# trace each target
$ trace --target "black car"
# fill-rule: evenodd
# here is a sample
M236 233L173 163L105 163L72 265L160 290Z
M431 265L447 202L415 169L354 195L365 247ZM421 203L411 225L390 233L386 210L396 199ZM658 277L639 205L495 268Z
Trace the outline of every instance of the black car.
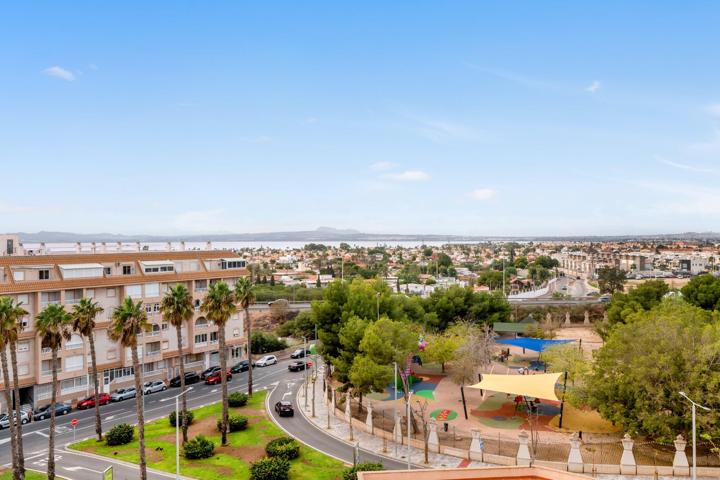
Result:
M210 367L205 370L200 374L200 379L205 380L208 376L217 371L220 371L220 366L212 366L214 367Z
M309 350L301 348L296 350L289 356L294 359L303 358L306 356L311 354L310 350Z
M294 411L293 407L291 403L287 401L280 401L275 404L275 411L280 417L285 416L294 416Z
M249 369L249 364L248 360L243 360L234 365L231 369L231 373L239 373L250 370Z
M33 412L33 420L35 421L50 418L51 414L51 405L47 405ZM55 412L56 416L61 415L66 415L72 411L71 405L64 403L55 403Z
M193 372L185 372L185 385L196 383L200 381L200 377L197 373ZM180 387L181 383L180 380L180 376L177 376L170 380L170 387Z
M313 366L311 362L298 361L294 361L296 362L291 362L288 366L288 370L292 372L301 371Z

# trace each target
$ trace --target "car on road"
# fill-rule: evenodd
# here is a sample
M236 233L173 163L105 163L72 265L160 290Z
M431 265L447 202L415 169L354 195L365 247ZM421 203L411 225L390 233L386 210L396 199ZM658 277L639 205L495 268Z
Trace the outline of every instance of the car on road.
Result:
M295 372L304 370L312 367L312 362L296 361L292 362L288 365L288 370L291 372Z
M166 384L160 380L146 382L143 386L142 392L145 395L158 392L165 391L167 388Z
M193 384L200 381L200 376L195 372L185 372L185 385ZM181 383L179 375L171 379L170 384L169 382L170 387L180 387Z
M606 302L610 302L610 297L606 296L601 296L599 299L599 301L604 303Z
M281 417L286 416L294 416L294 409L292 405L289 401L278 401L275 405L274 409L277 414Z
M10 420L7 413L0 415L0 429L9 428L10 424ZM30 417L28 413L24 411L21 411L21 424L26 424L30 421ZM16 423L16 414L13 410L12 415L13 422Z
M40 408L33 413L33 420L35 421L50 418L52 409L50 404ZM56 416L69 414L72 410L71 404L63 403L55 403L55 414Z
M241 361L236 364L230 369L231 373L239 373L250 370L249 369L249 364L248 360L245 360ZM254 361L253 363L253 367L255 365Z
M290 356L292 359L296 359L303 358L307 355L311 354L310 350L301 348L300 349L296 349Z
M82 410L95 407L95 400L94 395L86 398L77 403L77 410ZM110 402L110 395L106 393L102 393L98 395L99 404L100 406L105 405Z
M205 384L210 385L220 384L222 380L221 379L221 370L217 370L209 375L205 379ZM228 371L226 375L227 382L228 381L232 380L232 372Z
M213 373L220 371L220 366L212 366L203 371L200 375L201 380L205 380L207 376L211 375Z
M111 394L110 398L112 402L116 402L121 401L128 399L135 398L136 396L136 389L133 387L126 388L122 388Z
M266 355L262 357L262 358L255 362L255 366L262 367L268 366L270 365L277 364L278 362L277 357L274 355Z

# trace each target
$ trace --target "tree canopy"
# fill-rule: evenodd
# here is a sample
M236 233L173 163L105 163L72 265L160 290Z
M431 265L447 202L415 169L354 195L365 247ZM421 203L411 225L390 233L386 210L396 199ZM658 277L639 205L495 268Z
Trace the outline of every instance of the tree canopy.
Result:
M624 271L614 267L603 267L598 269L597 268L598 283L601 293L608 293L612 294L616 292L624 290L624 285L626 281L626 275Z
M710 274L706 274L697 276L681 289L682 294L687 302L707 310L716 310L720 309L720 279Z

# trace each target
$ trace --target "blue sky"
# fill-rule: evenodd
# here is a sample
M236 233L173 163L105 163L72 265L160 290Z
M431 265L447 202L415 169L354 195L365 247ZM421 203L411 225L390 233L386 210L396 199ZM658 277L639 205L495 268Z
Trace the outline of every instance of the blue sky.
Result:
M7 2L0 9L0 231L48 230L132 233L205 233L311 229L321 225L375 232L479 234L612 234L720 230L720 64L715 53L720 42L720 5L716 2L354 2L48 2Z

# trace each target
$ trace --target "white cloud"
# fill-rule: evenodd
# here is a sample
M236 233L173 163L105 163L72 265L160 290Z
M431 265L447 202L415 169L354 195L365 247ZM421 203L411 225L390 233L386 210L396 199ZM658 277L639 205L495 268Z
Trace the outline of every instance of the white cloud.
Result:
M61 67L57 66L53 66L44 70L43 73L46 75L62 79L66 81L74 81L76 77L73 73Z
M600 81L596 80L584 89L591 94L593 94L600 90L601 86L601 85Z
M720 103L716 103L714 104L708 105L705 109L709 114L716 117L720 117Z
M489 188L480 188L474 190L468 194L468 197L474 200L480 201L484 201L493 198L496 194L496 190Z
M695 172L704 173L713 173L716 172L712 169L705 168L687 164L685 164L668 160L662 158L658 158L658 161L663 164L669 166L679 169Z
M398 173L389 173L382 175L382 178L389 180L401 182L421 182L430 180L431 176L425 172L420 170L408 170Z
M393 168L397 167L397 164L391 162L383 161L379 161L381 162L377 162L370 165L370 169L373 171L385 171L393 169Z

